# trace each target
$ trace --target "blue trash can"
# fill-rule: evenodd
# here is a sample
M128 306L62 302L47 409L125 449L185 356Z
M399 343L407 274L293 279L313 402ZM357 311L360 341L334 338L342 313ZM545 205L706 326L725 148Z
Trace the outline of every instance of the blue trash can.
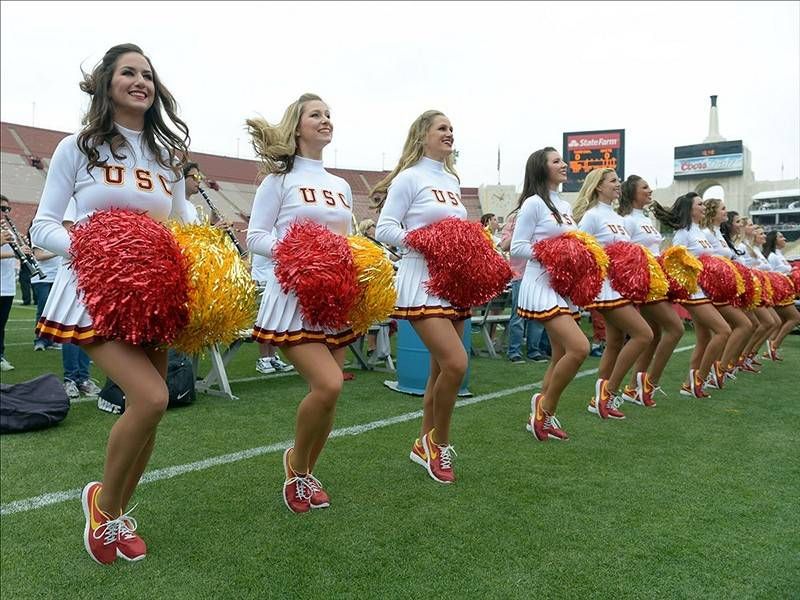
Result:
M398 320L397 343L396 347L397 353L397 382L383 382L390 388L401 392L416 395L424 395L425 388L430 372L430 354L408 320ZM469 360L471 348L471 319L466 319L464 328L463 343ZM467 388L469 377L470 362L461 387L458 392L459 396L472 396Z

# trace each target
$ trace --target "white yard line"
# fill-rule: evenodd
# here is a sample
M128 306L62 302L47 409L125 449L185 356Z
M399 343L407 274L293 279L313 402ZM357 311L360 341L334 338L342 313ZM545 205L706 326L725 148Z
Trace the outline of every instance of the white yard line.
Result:
M232 463L266 454L281 452L292 445L293 439L277 443L214 457L186 464L146 472L139 483L143 484L171 478L187 473L198 471L217 466ZM34 510L66 501L80 498L82 489L76 488L70 490L48 493L25 499L13 501L0 506L0 515L7 515ZM417 419L422 416L422 411L415 411L354 426L337 429L331 432L330 438L359 435L377 429ZM456 401L456 408L472 405L526 391L540 387L542 382L538 382L501 390L462 400ZM574 378L582 378L595 374L598 369L589 369L578 372ZM676 348L675 353L691 350L695 345ZM89 401L94 399L88 399L80 401Z

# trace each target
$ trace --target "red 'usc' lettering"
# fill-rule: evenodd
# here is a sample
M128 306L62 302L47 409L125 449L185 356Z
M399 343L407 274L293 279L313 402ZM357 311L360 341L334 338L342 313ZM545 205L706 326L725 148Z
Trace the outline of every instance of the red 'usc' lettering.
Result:
M323 196L325 199L325 203L330 206L335 206L335 199L332 192L328 190L323 190Z
M124 167L116 165L103 165L104 181L107 185L124 185Z
M169 182L167 180L163 175L159 174L158 175L159 181L162 187L162 188L167 195L171 197L173 195L171 189L168 185Z
M446 199L444 194L445 193L440 190L436 189L432 189L432 192L437 201L441 203L445 203Z
M347 208L351 208L350 204L348 204L346 200L346 196L342 193L338 193L338 196L342 204Z
M135 173L137 187L144 191L151 191L155 188L149 171L142 169L136 169L134 173Z
M299 188L305 202L310 203L315 203L316 199L315 190L312 188L308 188L303 187Z

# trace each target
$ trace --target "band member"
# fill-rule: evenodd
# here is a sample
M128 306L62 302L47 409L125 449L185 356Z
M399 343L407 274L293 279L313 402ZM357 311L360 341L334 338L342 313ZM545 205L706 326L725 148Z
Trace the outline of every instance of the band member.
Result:
M408 319L431 355L430 372L423 398L423 415L419 439L414 442L410 455L411 460L423 466L435 481L446 484L455 482L452 460L455 454L450 441L450 422L458 390L466 373L468 361L462 342L465 321L470 315L469 310L452 306L445 300L427 293L423 284L430 278L425 258L417 251L407 250L399 263L396 282L398 295L394 318ZM454 141L453 128L448 118L440 111L430 110L420 115L410 127L398 165L370 193L381 211L375 234L377 240L399 248L407 248L404 237L409 232L450 217L466 219L467 211L461 201L459 180L454 169L453 150Z
M639 304L639 311L653 332L653 340L645 351L636 360L632 384L623 391L623 398L630 402L648 407L655 406L654 393L661 390L659 382L668 361L684 332L684 326L666 296ZM636 175L630 175L622 185L618 213L624 217L624 225L633 242L648 248L654 256L659 256L663 237L644 210L652 203L652 190L647 181Z
M332 141L333 127L329 106L316 94L304 94L287 108L279 124L271 125L262 119L249 119L247 123L255 151L261 159L266 176L257 190L250 219L247 240L249 251L271 259L276 245L295 221L310 220L323 225L335 233L344 236L348 234L352 218L352 194L348 183L324 170L322 159L323 150ZM283 499L288 509L298 514L329 506L331 499L313 472L333 425L336 404L343 385L342 369L346 347L356 337L352 330L332 331L311 325L305 321L295 293L284 293L275 275L274 266L266 269L265 286L253 336L258 343L266 342L282 348L285 355L309 385L309 392L300 403L297 411L294 446L286 450L283 457L284 474Z
M569 439L555 415L561 395L589 353L589 343L574 318L580 313L571 299L562 297L552 289L546 268L533 256L532 245L538 241L556 237L577 227L569 203L559 197L558 188L567 178L566 165L559 153L551 146L533 152L527 161L523 189L519 199L519 208L511 244L511 255L515 258L526 258L527 262L519 289L517 311L520 317L535 320L543 324L550 339L552 350L550 361L544 377L541 393L534 394L531 400L531 411L527 427L538 441L550 439L564 440Z
M647 322L635 309L630 299L624 297L612 287L608 276L600 293L593 303L585 308L600 310L606 323L607 333L606 346L600 361L598 377L595 386L595 394L588 407L588 411L602 418L625 419L624 415L619 409L622 399L619 388L625 375L639 356L645 352L655 337ZM625 227L624 219L612 209L612 203L620 197L621 184L614 169L605 168L592 171L587 177L578 195L573 211L581 230L594 236L601 245L606 246L618 241L631 242L630 237ZM630 339L625 342L626 335Z
M54 152L31 234L35 246L68 258L71 239L62 222L70 198L75 197L77 223L83 222L94 211L111 208L145 210L155 220L166 221L170 216L188 219L179 157L187 152L188 129L177 115L175 100L160 80L150 60L132 43L112 47L79 85L92 99L81 131L62 140ZM166 349L133 345L117 340L104 340L95 334L90 317L76 290L76 277L67 264L59 270L36 330L41 337L55 342L81 344L97 366L122 388L126 398L126 410L111 428L102 482L91 482L83 488L82 503L86 521L84 533L85 548L97 563L111 564L118 556L129 561L144 559L147 546L135 531L137 526L127 507L153 450L157 427L169 402L166 382L167 354Z

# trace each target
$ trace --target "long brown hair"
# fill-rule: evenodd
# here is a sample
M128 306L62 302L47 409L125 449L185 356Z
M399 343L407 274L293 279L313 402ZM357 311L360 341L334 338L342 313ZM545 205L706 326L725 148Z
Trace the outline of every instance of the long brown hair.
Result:
M621 187L621 194L618 203L617 213L622 216L626 216L631 214L638 185L638 183L644 179L636 174L629 175Z
M552 152L558 152L554 147L545 147L532 153L529 157L526 164L525 175L522 191L518 200L517 211L521 208L525 200L529 197L537 195L542 199L558 223L562 225L562 218L560 213L556 208L551 199L548 178L549 174L548 165L548 154Z
M80 83L80 89L91 96L90 106L82 121L84 126L78 136L78 147L88 157L87 172L97 166L105 165L106 160L101 160L97 148L106 142L109 146L113 157L119 161L127 157L121 153L123 146L130 146L114 123L114 106L110 93L110 85L119 57L127 53L139 53L150 64L155 92L153 104L145 113L143 136L145 145L152 153L159 165L173 172L177 180L181 175L181 166L187 155L190 137L187 125L177 115L177 104L169 90L162 84L152 63L138 46L129 43L115 46L109 49L90 73L83 72L83 79ZM170 129L162 115L162 108L170 122L180 131L181 137ZM162 155L165 149L167 156Z

